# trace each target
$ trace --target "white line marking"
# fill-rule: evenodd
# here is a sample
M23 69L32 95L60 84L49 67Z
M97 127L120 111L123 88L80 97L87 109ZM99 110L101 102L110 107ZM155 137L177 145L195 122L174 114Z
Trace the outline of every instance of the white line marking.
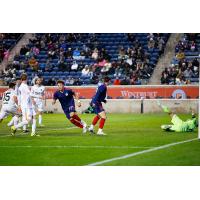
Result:
M87 165L90 166L95 166L100 165L114 161L119 160L120 160L132 157L143 154L155 151L162 149L163 149L173 146L180 144L186 143L196 140L198 140L198 138L195 138L191 139L183 141L172 143L156 147L150 149L137 152L136 152L122 156L116 157L109 159L104 160L97 162L89 164Z
M61 128L53 129L49 129L39 130L38 133L48 131L53 131L64 130L75 129L78 127L68 127L66 128ZM21 134L16 134L16 136L25 135L31 135L28 133L19 133ZM10 135L0 135L0 137L13 137L13 136L9 134Z
M154 147L150 147L134 146L81 146L79 145L75 146L59 145L54 146L52 145L53 146L48 146L44 145L36 146L29 145L19 146L4 145L0 146L0 148L91 148L108 149L145 149L156 148Z

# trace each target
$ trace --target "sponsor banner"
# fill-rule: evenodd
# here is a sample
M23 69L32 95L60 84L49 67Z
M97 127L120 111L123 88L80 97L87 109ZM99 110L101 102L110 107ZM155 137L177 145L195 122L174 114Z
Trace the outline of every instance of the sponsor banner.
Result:
M108 87L108 91L107 93L109 97L114 99L121 98L127 99L134 98L134 99L147 98L154 99L158 97L165 98L169 98L184 99L191 98L195 99L198 98L199 94L199 87L197 86L110 86ZM81 97L79 98L91 99L95 93L96 91L96 87L92 87L86 86L88 87L69 87L73 90ZM48 99L52 99L54 93L57 89L57 87L46 87L46 98ZM3 92L8 88L4 87L0 87L0 97L2 97Z

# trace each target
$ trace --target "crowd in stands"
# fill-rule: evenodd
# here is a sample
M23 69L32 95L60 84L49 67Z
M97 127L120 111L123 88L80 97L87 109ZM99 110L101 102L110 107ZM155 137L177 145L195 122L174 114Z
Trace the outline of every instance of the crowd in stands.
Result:
M152 73L159 57L164 51L165 45L170 34L86 34L78 34L71 33L67 34L35 34L35 38L31 39L29 44L21 48L20 54L15 56L14 61L8 65L5 72L0 72L0 78L4 77L5 83L22 73L28 73L30 83L34 77L43 76L45 85L55 85L56 80L61 78L65 80L66 85L78 85L97 84L102 77L106 76L110 77L114 85L130 85L141 84L143 80L148 80Z
M0 61L1 63L4 58L8 58L10 49L14 46L19 38L20 38L21 34L19 33L0 33Z
M161 83L161 84L180 85L195 83L198 84L199 80L199 64L200 44L200 35L198 34L184 34L184 36L178 43L175 48L175 56L170 66L165 68L166 69L162 72Z

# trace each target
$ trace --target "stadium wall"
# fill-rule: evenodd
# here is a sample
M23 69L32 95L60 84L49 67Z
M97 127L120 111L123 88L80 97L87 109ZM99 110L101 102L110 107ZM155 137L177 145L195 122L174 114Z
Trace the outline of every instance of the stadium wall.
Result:
M107 100L107 103L103 105L107 113L141 113L141 108L142 102L143 100L143 112L146 113L158 113L162 112L162 110L157 104L157 100L153 99L135 100L137 99L114 99L110 100ZM164 99L160 100L160 102L165 105L169 106L170 109L177 113L190 113L190 106L197 114L198 112L198 108L199 102L198 104L198 99L186 99L182 100L168 99ZM48 111L52 111L58 113L63 113L63 112L59 103L58 101L54 107L52 105L52 100L47 100L47 104L46 109ZM80 113L87 109L91 100L87 99L83 99L82 101L81 99L82 105L80 108L76 107L78 112Z

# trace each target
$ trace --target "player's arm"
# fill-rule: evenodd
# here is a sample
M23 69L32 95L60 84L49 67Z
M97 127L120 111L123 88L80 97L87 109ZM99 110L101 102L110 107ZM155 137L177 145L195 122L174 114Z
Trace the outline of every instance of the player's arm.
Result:
M73 96L76 101L77 101L78 105L78 107L81 107L81 102L77 93L73 92Z
M30 93L30 95L33 105L37 104L36 103L34 99L36 96L34 94L34 90L32 86Z
M195 118L196 116L196 115L193 109L190 107L190 111L191 111L192 118Z
M21 112L21 105L20 107L19 102L17 96L13 96L13 99L18 108L18 111Z

